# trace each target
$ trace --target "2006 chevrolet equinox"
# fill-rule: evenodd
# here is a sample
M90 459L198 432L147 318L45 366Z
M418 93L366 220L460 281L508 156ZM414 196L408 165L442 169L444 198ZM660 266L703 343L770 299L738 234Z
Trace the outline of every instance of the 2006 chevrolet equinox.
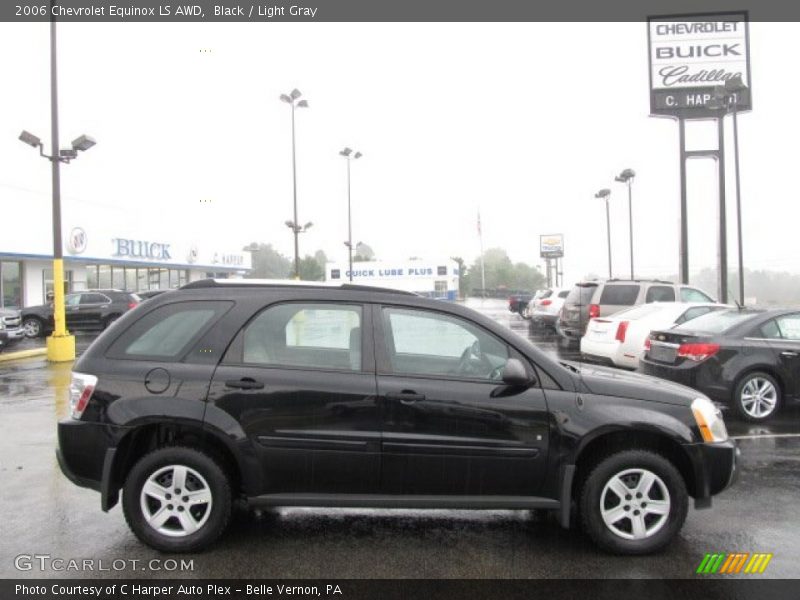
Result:
M698 392L666 381L597 367L579 369L557 361L496 322L468 308L397 291L348 285L332 286L233 280L202 280L156 297L124 315L95 340L74 366L70 418L58 424L58 457L63 473L76 484L100 491L103 511L116 505L121 490L125 518L140 540L161 551L191 551L205 548L226 530L233 500L241 498L253 505L294 506L502 509L545 509L554 511L564 528L579 522L598 546L617 553L644 554L663 548L683 527L690 498L702 509L735 478L737 450L716 407Z

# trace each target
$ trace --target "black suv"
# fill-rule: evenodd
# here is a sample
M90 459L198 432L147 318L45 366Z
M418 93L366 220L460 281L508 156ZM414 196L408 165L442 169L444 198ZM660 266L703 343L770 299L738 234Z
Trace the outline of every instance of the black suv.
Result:
M71 330L92 329L103 329L109 325L127 311L137 306L141 300L136 294L114 289L97 289L68 294L65 297L65 315L67 328ZM26 337L33 338L46 335L54 329L53 303L42 305L27 307L22 310L22 320Z
M737 450L716 407L702 394L671 382L597 367L589 370L554 361L525 339L473 310L407 293L353 285L329 286L202 280L145 302L101 334L75 363L71 391L71 418L58 423L58 459L64 474L76 484L100 491L103 511L115 506L121 489L124 515L132 530L143 542L162 551L189 551L206 547L227 528L233 500L243 499L252 505L498 509L544 509L554 511L564 528L578 520L600 546L614 552L640 554L663 548L678 532L686 518L690 495L701 509L734 480Z

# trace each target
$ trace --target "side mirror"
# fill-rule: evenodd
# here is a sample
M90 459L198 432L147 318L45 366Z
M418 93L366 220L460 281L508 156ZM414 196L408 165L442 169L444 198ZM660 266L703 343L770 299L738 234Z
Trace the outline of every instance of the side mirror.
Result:
M525 386L530 384L534 381L529 375L523 363L518 358L509 358L504 367L502 373L502 381L506 384L512 386Z

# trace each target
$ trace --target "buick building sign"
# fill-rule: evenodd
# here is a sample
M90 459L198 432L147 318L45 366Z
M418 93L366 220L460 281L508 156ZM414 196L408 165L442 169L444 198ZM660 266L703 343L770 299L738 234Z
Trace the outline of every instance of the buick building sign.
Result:
M702 15L693 15L654 17L648 18L648 29L650 68L650 92L651 114L690 119L716 117L718 113L707 106L712 97L715 86L722 86L729 79L739 75L747 88L737 96L737 107L739 111L752 109L751 93L748 22L746 11Z

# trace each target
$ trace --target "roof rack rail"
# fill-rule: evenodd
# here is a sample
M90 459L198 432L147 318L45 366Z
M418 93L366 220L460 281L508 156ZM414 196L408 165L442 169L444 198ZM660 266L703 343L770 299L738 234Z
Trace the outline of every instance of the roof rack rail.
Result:
M217 279L209 278L191 282L178 289L200 289L234 287L243 288L252 287L275 288L288 288L297 287L319 289L333 289L337 288L358 291L387 293L417 296L417 293L389 288L356 284L312 281L265 279Z

